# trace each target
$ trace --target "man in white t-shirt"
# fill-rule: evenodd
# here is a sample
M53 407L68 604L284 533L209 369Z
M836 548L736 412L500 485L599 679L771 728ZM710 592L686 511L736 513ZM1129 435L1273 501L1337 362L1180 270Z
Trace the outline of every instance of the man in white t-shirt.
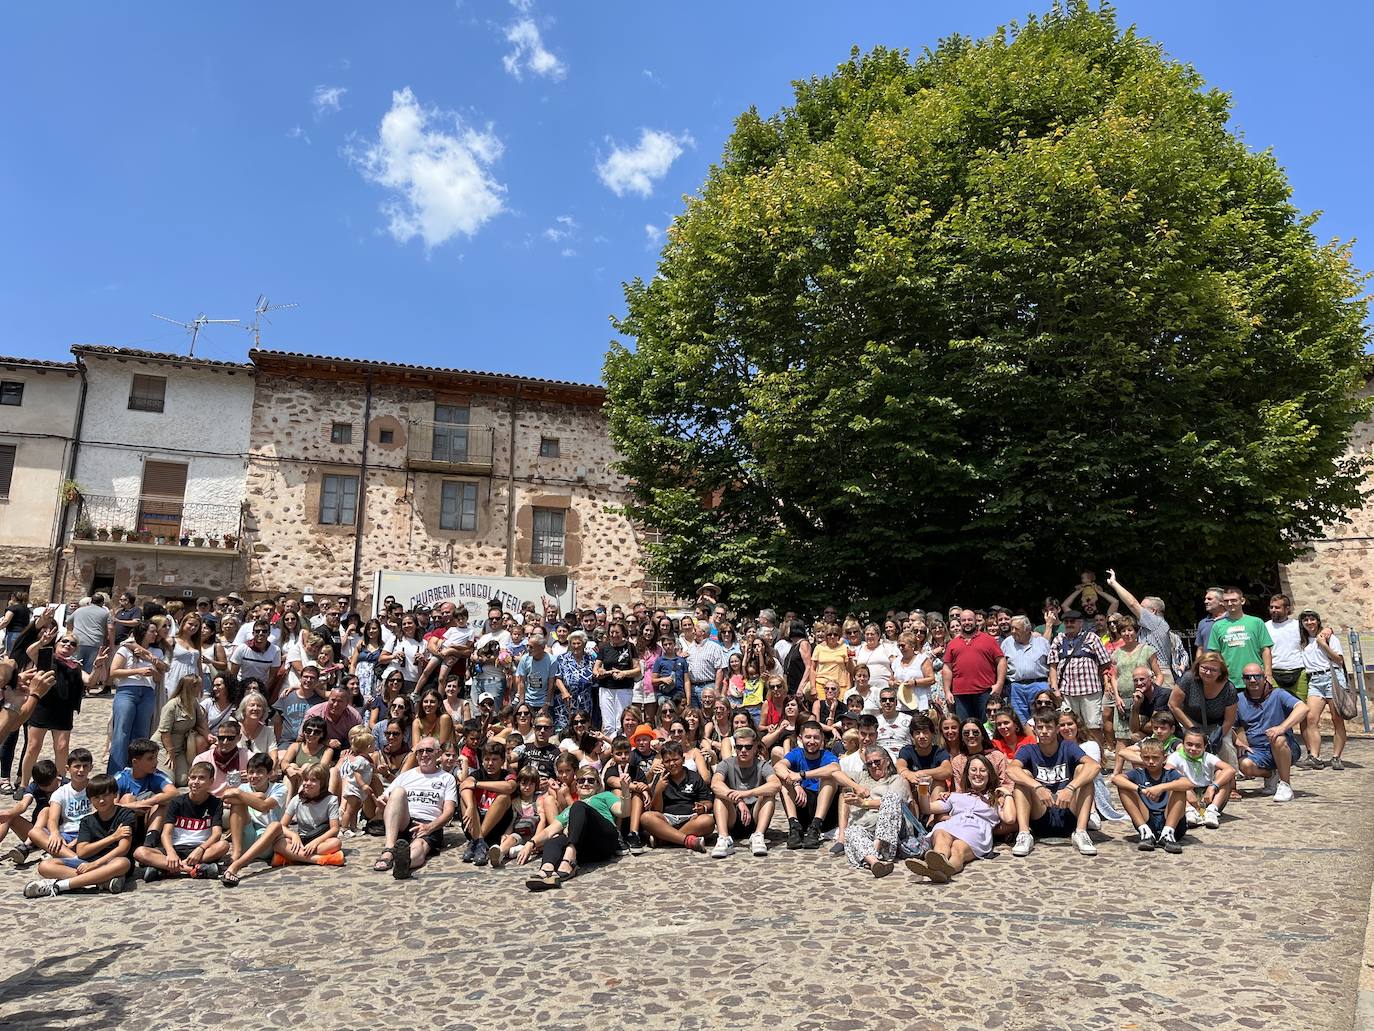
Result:
M234 646L250 643L255 631L256 623L260 620L267 620L269 627L268 638L272 644L280 645L280 625L272 623L270 617L272 606L270 602L263 602L253 608L253 617L244 621L235 635Z
M1294 694L1301 701L1305 701L1307 692L1304 684L1300 689L1300 681L1305 670L1299 621L1292 618L1292 601L1286 594L1279 593L1272 596L1269 603L1270 618L1265 624L1272 638L1271 659L1274 685Z
M229 658L229 671L241 681L250 678L257 678L264 685L268 698L272 697L278 680L283 672L284 666L280 648L270 640L270 624L263 618L254 623L252 636L247 643L236 646Z
M385 847L373 869L379 873L390 869L396 880L408 879L412 871L425 865L429 857L443 848L443 829L451 820L457 808L458 791L454 776L438 767L439 742L434 737L424 737L415 744L414 752L418 765L398 776L382 796L384 804Z
M894 756L911 741L910 725L912 717L897 710L897 697L895 689L889 687L883 689L879 695L879 703L877 743Z

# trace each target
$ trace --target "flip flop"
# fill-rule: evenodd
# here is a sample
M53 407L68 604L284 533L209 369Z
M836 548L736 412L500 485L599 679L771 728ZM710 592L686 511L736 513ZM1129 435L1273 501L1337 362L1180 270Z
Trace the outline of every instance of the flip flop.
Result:
M561 888L561 883L555 871L548 874L537 874L527 879L526 886L532 893Z
M240 882L240 876L237 872L226 870L220 877L220 881L223 886L227 888L232 888L238 886Z

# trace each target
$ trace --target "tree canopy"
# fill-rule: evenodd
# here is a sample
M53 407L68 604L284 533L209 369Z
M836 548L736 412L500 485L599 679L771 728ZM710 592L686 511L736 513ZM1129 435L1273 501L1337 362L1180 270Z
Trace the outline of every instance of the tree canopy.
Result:
M916 57L885 47L852 56L832 74L794 83L795 102L767 119L752 109L739 116L719 162L673 224L652 281L626 284L626 312L604 363L611 431L635 488L630 514L662 532L651 562L679 592L710 578L742 604L902 606L977 598L1035 604L1048 588L1068 589L1081 565L1115 565L1131 586L1170 596L1225 577L1262 576L1360 501L1364 468L1343 456L1350 429L1361 417L1366 305L1345 243L1318 243L1272 152L1254 152L1228 127L1229 99L1150 41L1118 25L1112 8L1070 4L977 41L955 36Z

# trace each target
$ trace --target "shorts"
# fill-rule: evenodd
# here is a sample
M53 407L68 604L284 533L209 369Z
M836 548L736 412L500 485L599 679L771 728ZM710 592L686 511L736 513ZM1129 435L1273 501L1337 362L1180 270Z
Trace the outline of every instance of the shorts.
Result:
M511 828L514 821L514 812L508 808L496 827L490 832L493 840L498 840ZM478 814L481 820L485 820L489 809Z
M642 679L636 682L632 690L631 704L655 704L657 696L653 689L652 685L646 685Z
M260 839L265 833L267 829L267 825L260 825L250 820L245 822L242 829L243 837L243 847L246 849L250 847Z
M675 829L680 828L693 819L696 814L671 814L663 813L663 817L668 824Z
M1072 810L1053 807L1047 809L1041 816L1030 821L1029 829L1035 839L1050 837L1067 837L1077 828L1077 816Z
M657 693L655 697L657 705L671 704L675 706L683 700L684 696L684 692L673 692L671 693Z
M441 828L419 837L428 845L431 854L436 854L442 851L444 847L444 840L443 829ZM415 831L419 824L412 824L407 833L407 837L414 841Z
M1079 719L1086 729L1101 729L1103 725L1103 692L1098 692L1090 695L1065 697L1069 708ZM1126 735L1130 735L1128 726Z
M798 820L804 826L808 825L815 817L818 803L819 791L805 789L807 799L806 806L798 808ZM822 830L828 830L838 826L838 815L839 807L838 800L835 799L822 819L821 824ZM790 792L790 788L783 789Z
M1333 675L1329 670L1324 672L1308 672L1306 681L1307 691L1307 696L1321 698L1328 701L1332 699Z
M1276 763L1269 743L1266 738L1261 745L1252 745L1250 749L1242 758L1247 759L1263 770L1276 771Z
M1307 678L1304 669L1273 669L1273 680L1275 685L1288 691L1298 697L1300 701L1305 701L1308 690Z
M208 844L208 842L199 842L201 843L174 845L173 847L176 854L180 859L185 860L196 849Z
M1146 825L1154 836L1158 838L1165 826L1165 813L1150 811Z
M61 835L64 842L69 845L74 845L79 836L79 831L67 832L62 830Z

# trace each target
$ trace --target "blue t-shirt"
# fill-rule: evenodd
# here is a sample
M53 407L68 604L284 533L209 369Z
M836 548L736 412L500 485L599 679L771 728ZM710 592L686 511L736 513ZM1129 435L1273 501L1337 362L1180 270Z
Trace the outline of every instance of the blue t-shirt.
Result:
M808 759L802 747L796 747L787 753L784 757L792 771L805 773L815 769L838 763L838 759L829 749L823 749L816 759L812 760ZM803 778L801 782L805 789L811 791L820 791L820 778Z
M1180 779L1180 775L1173 769L1164 769L1161 776L1156 779L1152 779L1143 767L1134 767L1125 773L1127 778L1139 788L1144 788L1172 782ZM1141 793L1139 797L1150 813L1162 815L1166 809L1169 798L1169 793L1165 793L1158 798Z
M131 767L127 767L116 776L117 798L131 793L137 801L154 796L167 788L171 783L170 778L160 770L156 770L141 779L135 779Z
M1299 703L1298 699L1285 689L1274 687L1262 702L1256 703L1250 699L1246 691L1238 691L1238 706L1237 721L1251 746L1268 746L1263 738L1266 731L1283 723L1291 712Z
M520 660L516 669L517 675L523 679L524 687L523 702L533 708L543 708L547 700L548 687L553 675L554 659L546 652L538 661L530 654L525 654Z
M930 754L924 757L920 756L915 749L914 744L907 744L898 752L898 760L905 760L910 770L925 770L937 767L949 759L948 753L945 749L937 747L932 748Z
M1076 742L1060 740L1055 752L1046 757L1038 743L1024 745L1016 751L1014 758L1041 784L1054 792L1058 792L1068 785L1074 776L1078 766L1087 756Z
M664 689L662 685L655 685L655 691L666 695L681 696L685 694L685 679L687 671L687 661L683 656L665 657L656 659L651 670L654 677L672 676L673 680L673 686L671 691Z
M299 738L301 727L308 711L319 699L313 696L302 698L295 690L282 696L272 706L273 712L281 715L282 719L281 733L278 738L278 745L283 747Z

